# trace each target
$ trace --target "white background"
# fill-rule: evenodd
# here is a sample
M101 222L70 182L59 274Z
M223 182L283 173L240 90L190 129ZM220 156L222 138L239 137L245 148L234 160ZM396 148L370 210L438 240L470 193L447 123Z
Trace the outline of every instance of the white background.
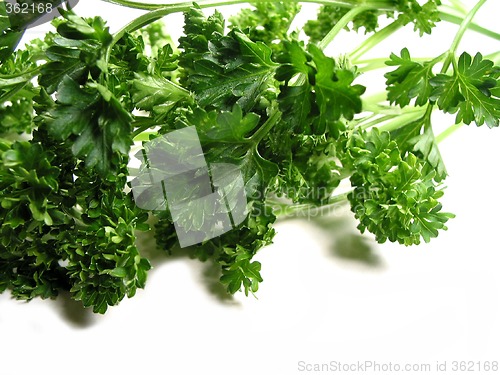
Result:
M105 316L94 315L66 296L53 301L17 302L6 293L0 296L0 374L151 374L297 374L299 361L310 363L346 362L371 360L381 363L428 363L435 367L436 361L448 361L448 371L452 361L500 361L500 258L499 233L500 194L499 187L500 135L498 130L470 126L462 129L440 145L450 177L443 203L446 210L456 214L457 218L449 222L449 229L429 244L408 248L391 244L377 245L369 235L360 236L348 208L339 208L332 219L323 223L294 220L278 223L274 244L262 250L256 258L263 263L263 282L256 299L239 294L232 299L223 298L208 265L183 257L170 258L156 252L146 288L134 297L109 310ZM447 49L457 28L453 26L436 29L433 36L417 41L410 29L401 31L377 50L380 58L408 46L415 56L436 56ZM100 15L109 20L113 31L139 13L95 0L82 0L75 10L85 16ZM478 51L489 53L499 50L500 43L469 32L460 46L474 54ZM499 2L490 0L477 16L478 22L499 32L498 21ZM352 49L351 39L339 39L332 52ZM167 22L173 35L180 35L180 23L169 16ZM453 123L452 117L435 117L441 128ZM45 25L28 33L33 37L49 27ZM142 247L154 253L153 245L146 242ZM475 2L466 0L471 8Z

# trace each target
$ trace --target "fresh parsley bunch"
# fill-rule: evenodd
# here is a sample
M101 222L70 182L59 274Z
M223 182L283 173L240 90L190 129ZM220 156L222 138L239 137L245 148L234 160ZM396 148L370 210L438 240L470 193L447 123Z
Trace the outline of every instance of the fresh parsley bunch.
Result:
M9 289L14 297L27 300L37 297L52 298L63 289L99 314L145 285L149 262L136 247L138 232L153 230L158 247L169 252L178 245L172 213L168 210L145 211L135 203L129 182L148 166L143 163L138 171L129 167L132 149L175 130L195 126L207 163L228 163L240 169L247 198L246 219L233 230L187 249L191 255L220 265L220 280L231 294L241 290L254 293L262 280L260 263L252 259L258 250L272 242L276 217L306 210L322 210L347 200L359 222L358 230L372 232L378 242L392 241L411 246L436 237L453 215L442 210L443 182L448 174L437 144L459 126L455 125L436 137L430 118L435 109L455 115L456 124L498 126L500 117L499 53L488 56L455 53L466 30L471 29L498 41L500 35L473 22L473 17L487 0L481 0L469 11L457 0L444 4L439 0L306 1L321 4L317 19L308 21L301 31L290 28L301 7L298 1L256 1L226 21L217 10L208 16L201 9L245 2L236 0L201 0L198 4L176 3L162 5L120 0L105 0L114 4L148 11L112 35L102 18L81 18L72 11L60 9L61 16L53 21L56 30L20 49L16 47L24 30L10 26L0 6L0 292ZM440 56L429 59L414 58L406 48L383 59L361 60L362 55L409 23L420 35L430 34L439 20L460 24L456 37ZM325 48L345 29L370 34L352 54L335 58L325 55ZM383 96L367 97L357 78L361 73L385 67L387 89ZM184 12L184 35L175 44L158 20L175 12ZM343 181L349 181L351 190L335 193ZM186 206L198 218L203 207Z

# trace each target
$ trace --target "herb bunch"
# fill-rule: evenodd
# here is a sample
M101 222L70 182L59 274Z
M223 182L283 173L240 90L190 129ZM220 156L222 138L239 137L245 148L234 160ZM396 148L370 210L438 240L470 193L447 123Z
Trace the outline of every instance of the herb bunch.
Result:
M0 293L8 289L16 299L53 298L63 289L98 314L144 287L150 264L136 246L138 232L153 230L158 247L169 252L178 245L173 217L168 209L147 211L137 206L129 182L140 173L129 167L132 149L175 130L195 125L207 163L228 163L238 167L243 176L248 216L236 229L187 249L192 256L219 264L221 281L230 293L256 293L262 280L260 263L252 259L259 250L272 242L275 232L273 225L278 217L306 210L320 210L348 201L363 233L368 230L380 244L388 240L410 246L435 238L454 214L444 212L440 203L447 171L437 144L463 124L498 128L500 117L499 55L456 53L465 31L470 29L498 41L500 35L473 23L473 17L487 0L481 0L469 11L457 0L419 2L415 0L351 0L305 1L322 4L315 20L308 21L300 31L290 28L302 6L294 1L256 1L227 20L217 10L208 15L201 9L245 2L236 0L206 1L160 5L121 0L105 0L117 5L149 11L112 35L101 17L82 18L72 11L59 9L61 16L53 21L56 30L17 49L24 30L10 27L0 10ZM414 58L407 47L382 59L360 60L365 53L408 24L421 35L430 34L439 20L459 24L459 30L442 55L429 59ZM334 58L323 52L343 29L368 34L364 42L350 54ZM367 97L358 77L365 72L385 68L386 89L383 96ZM165 15L184 12L184 35L174 44L160 20ZM436 109L454 115L456 125L436 137L430 117ZM343 181L348 181L351 189L340 194L336 192ZM188 204L186 215L204 208Z

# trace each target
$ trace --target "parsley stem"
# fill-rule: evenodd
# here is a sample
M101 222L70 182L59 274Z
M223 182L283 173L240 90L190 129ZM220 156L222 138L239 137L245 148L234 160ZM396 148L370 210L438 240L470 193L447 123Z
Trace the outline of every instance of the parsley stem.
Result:
M361 72L368 72L374 70L386 68L388 67L386 63L389 60L386 56L381 58L377 58L360 60L356 61L356 65ZM428 58L422 57L412 57L412 61L422 63L424 63L432 60L432 58L426 57ZM443 59L446 55L446 52L443 56L439 56Z
M448 51L448 55L446 60L442 68L441 73L446 73L450 65L455 59L455 54L462 39L465 33L469 27L474 17L481 7L485 4L487 0L479 0L476 4L461 23L459 28L453 41Z
M40 72L42 68L41 66L38 67L33 69L29 71L21 72L16 74L6 75L0 75L0 86L6 86L4 87L15 85L20 83L24 83L37 76Z
M140 118L142 119L138 119L132 123L133 128L135 129L132 134L132 138L136 137L143 132L157 125L156 121L152 119L146 118Z
M460 124L454 124L450 126L438 135L437 135L435 139L438 144L445 140L447 138L458 130L463 127L463 123L458 123Z
M423 117L424 111L420 110L422 111L418 111L406 113L394 118L394 120L384 125L379 127L380 131L393 131L407 125L412 122L418 120Z
M468 26L468 29L479 33L497 40L500 40L500 34L471 22ZM440 18L445 21L458 25L462 23L463 19L464 18L444 12L440 12Z
M350 22L357 16L361 13L371 8L364 5L353 8L345 14L319 43L318 46L322 50L326 48L333 40L348 24Z
M256 146L258 145L258 144L271 130L279 121L281 117L281 112L277 110L274 110L264 124L252 135L250 139L252 143Z
M365 130L380 124L379 128L382 130L392 131L397 129L408 124L404 121L409 121L409 122L417 120L422 117L422 109L417 107L409 108L404 110L399 113L384 113L384 111L381 111L358 122L354 127L359 128Z
M355 64L358 59L363 55L401 28L404 24L398 19L390 24L378 31L368 38L354 50L349 54L351 61Z
M289 0L291 1L336 6L348 8L354 8L362 6L371 9L375 9L383 11L389 11L394 10L394 6L391 1L385 0L360 1L358 0ZM167 4L139 2L127 0L102 0L106 2L126 7L150 11L162 9L166 7L178 7L180 6L189 8L193 6L193 2L184 2ZM200 0L195 3L203 8L227 5L264 2L269 2L269 0L254 0L250 1L234 0Z
M465 15L467 14L467 10L463 3L459 0L449 0L452 5L453 9L455 9L459 12Z
M381 117L376 117L376 115L373 115L363 121L360 121L355 127L364 130L366 130L377 125L391 120L397 116L395 115L385 115Z

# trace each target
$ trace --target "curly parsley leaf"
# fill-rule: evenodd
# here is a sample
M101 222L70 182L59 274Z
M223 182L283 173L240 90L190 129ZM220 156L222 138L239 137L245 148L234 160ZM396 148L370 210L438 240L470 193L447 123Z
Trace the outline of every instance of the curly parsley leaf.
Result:
M82 85L87 81L89 74L94 78L98 77L102 70L106 70L106 63L102 60L105 49L111 41L112 37L109 32L109 28L105 26L105 23L99 16L92 19L85 20L79 17L72 12L61 10L64 21L58 22L57 31L59 36L53 40L53 45L49 46L45 52L49 61L42 67L42 72L39 78L39 83L51 94L55 91L66 76L68 76Z
M455 215L441 212L442 207L438 200L444 193L434 181L435 172L425 174L424 169L425 165L414 154L409 153L403 157L396 143L390 139L389 132L379 132L376 128L368 132L354 134L349 141L349 163L356 168L356 172L352 175L351 180L354 190L348 197L352 210L360 221L359 228L361 232L367 230L374 234L378 242L382 243L388 240L406 245L419 244L422 238L426 243L438 235L438 230L447 230L445 223Z
M288 39L288 35L291 24L302 7L296 2L275 1L273 2L258 2L252 5L253 9L243 9L235 16L229 18L232 27L244 30L245 34L254 42L263 42L272 47L276 48L277 44Z
M104 313L109 305L116 305L125 295L132 296L136 289L144 286L149 263L139 255L135 245L135 229L145 230L147 215L135 208L129 196L123 192L127 176L121 173L105 182L83 169L64 145L53 140L46 132L37 130L31 142L0 142L0 219L2 223L0 250L0 290L11 289L13 296L19 299L30 300L36 297L46 298L54 297L62 290L70 291L75 299L82 300L85 307L92 307L94 312Z
M38 48L35 43L27 44L26 50L22 50L16 51L8 57L0 67L0 134L29 133L34 127L33 119L35 115L34 108L34 97L39 94L39 89L31 81L36 75L38 71L34 55L38 53Z
M227 110L237 103L245 112L253 109L260 100L266 97L266 91L274 89L273 75L277 65L271 58L272 51L266 44L253 42L243 33L237 30L231 30L227 36L222 35L223 27L223 21L217 13L206 20L198 9L194 8L186 16L185 37L180 38L180 48L184 49L184 53L179 57L179 66L183 68L185 72L184 77L181 81L188 90L195 92L195 99L201 107L217 108Z

